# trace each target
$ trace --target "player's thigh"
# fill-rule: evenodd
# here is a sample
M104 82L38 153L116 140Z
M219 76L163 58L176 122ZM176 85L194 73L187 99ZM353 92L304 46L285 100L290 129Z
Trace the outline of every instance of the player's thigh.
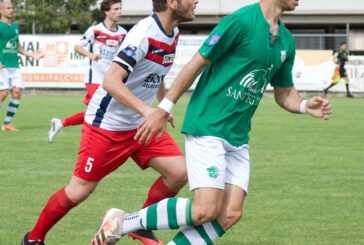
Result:
M161 157L156 157L152 158L149 162L149 166L156 170L158 172L164 177L167 178L171 177L172 178L180 178L178 177L179 175L181 179L188 175L187 174L185 159L183 156L163 156Z
M193 190L199 188L209 188L224 189L225 185L226 170L227 164L226 157L226 152L223 140L217 137L203 136L199 136L185 135L185 147L188 179L190 190Z
M140 145L139 149L132 155L133 160L136 162L141 169L145 169L151 166L157 170L164 171L168 170L172 171L172 168L179 168L183 170L184 166L184 161L183 154L174 139L166 132L164 132L159 140L156 140L156 135L152 140L149 145Z
M245 144L241 146L237 146L227 145L228 152L226 155L227 166L226 175L226 183L234 185L239 187L247 193L248 191L250 175L250 162L249 149L249 145Z
M99 181L122 165L131 155L135 150L138 147L136 141L132 139L136 132L132 131L118 132L110 131L94 127L86 123L83 124L82 133L78 158L74 172L74 175L82 179L95 182Z

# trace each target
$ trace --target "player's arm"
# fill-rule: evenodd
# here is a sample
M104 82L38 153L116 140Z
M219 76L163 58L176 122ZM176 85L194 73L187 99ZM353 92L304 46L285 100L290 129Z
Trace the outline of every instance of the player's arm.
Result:
M128 75L128 71L114 61L106 74L103 81L102 86L110 95L120 103L124 105L130 109L144 116L148 115L153 109L143 101L133 94L127 87L124 82Z
M94 61L97 61L101 59L101 56L98 54L93 53L89 51L82 46L78 44L76 44L74 48L74 51L77 52L77 53L89 58L90 59Z
M145 144L149 144L153 136L158 133L157 139L159 139L165 130L168 117L171 111L171 106L176 103L182 94L192 85L194 81L204 68L204 67L210 63L210 61L197 52L193 57L182 69L174 81L172 86L159 106L153 113L147 116L143 122L139 126L137 134L135 135L135 139L138 139L140 144L145 141ZM165 107L170 107L170 111L168 108Z
M37 60L38 60L44 57L45 55L46 54L42 51L44 50L39 50L36 52L32 52L26 51L18 42L18 52L23 55L29 57L31 57Z
M277 103L279 105L286 110L293 113L306 113L314 117L320 118L328 120L331 113L331 105L329 101L325 99L318 96L313 97L308 100L303 100L297 91L293 86L289 87L283 87L275 86L274 89L274 96Z
M89 48L95 41L95 29L94 31L95 26L90 26L82 36L76 45L75 44L74 51L77 53L86 57L87 57L93 61L98 61L102 57L98 54L90 52L87 48Z
M160 103L162 101L166 94L166 92L164 80L162 80L161 84L156 96L157 98L158 103ZM170 123L173 128L175 128L174 119L173 115L171 114L173 113L170 113L167 121Z

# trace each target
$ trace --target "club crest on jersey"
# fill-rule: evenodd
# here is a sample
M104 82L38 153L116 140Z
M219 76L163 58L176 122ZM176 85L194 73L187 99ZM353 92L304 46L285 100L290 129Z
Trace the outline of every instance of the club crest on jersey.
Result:
M287 51L285 50L281 50L281 62L284 63L287 57Z
M129 57L135 56L137 48L138 47L132 46L128 45L130 46L128 46L122 51Z
M210 46L215 45L220 41L221 37L220 35L216 34L214 34L210 39L208 42L208 43Z

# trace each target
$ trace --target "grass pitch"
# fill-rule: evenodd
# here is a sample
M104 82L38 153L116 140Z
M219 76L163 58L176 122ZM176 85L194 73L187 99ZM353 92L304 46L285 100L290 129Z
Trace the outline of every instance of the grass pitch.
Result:
M333 115L329 121L316 120L305 115L292 115L279 108L272 98L265 97L262 102L254 118L251 136L251 177L249 193L244 210L244 218L223 237L217 244L221 245L256 244L278 245L335 244L364 244L364 99L332 99L333 107ZM49 120L53 117L64 117L85 109L82 103L82 95L25 95L13 123L21 130L16 133L0 131L0 245L18 244L24 233L32 228L41 210L51 194L67 183L72 173L77 154L81 129L80 126L65 128L52 145L48 141ZM90 198L73 210L47 234L46 245L77 245L88 244L99 224L106 210L111 207L120 207L128 211L134 211L142 205L150 184L158 177L153 170L140 171L131 161L129 161L104 180ZM182 98L174 112L177 128L181 127L184 111L188 100L187 96ZM158 236L166 242L173 237L176 231L159 231ZM183 138L177 129L169 130L183 149ZM189 191L185 187L178 195L190 197ZM124 237L120 244L138 244ZM2 106L1 118L3 118L6 105Z

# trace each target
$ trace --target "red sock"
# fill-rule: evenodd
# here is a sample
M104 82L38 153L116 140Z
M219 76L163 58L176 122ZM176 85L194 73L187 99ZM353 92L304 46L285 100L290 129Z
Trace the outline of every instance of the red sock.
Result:
M69 210L76 206L68 197L65 191L65 187L64 187L58 191L51 196L39 217L37 222L33 229L29 232L28 239L31 240L40 240L44 241L46 235L51 228L61 219L67 214Z
M163 177L159 177L153 184L150 189L148 195L147 199L144 204L143 208L149 206L162 200L166 198L174 197L177 193L174 192L169 189L165 184L162 178Z
M66 127L72 125L79 125L83 124L85 115L85 112L80 112L73 115L63 119L62 120L61 122L64 127Z

